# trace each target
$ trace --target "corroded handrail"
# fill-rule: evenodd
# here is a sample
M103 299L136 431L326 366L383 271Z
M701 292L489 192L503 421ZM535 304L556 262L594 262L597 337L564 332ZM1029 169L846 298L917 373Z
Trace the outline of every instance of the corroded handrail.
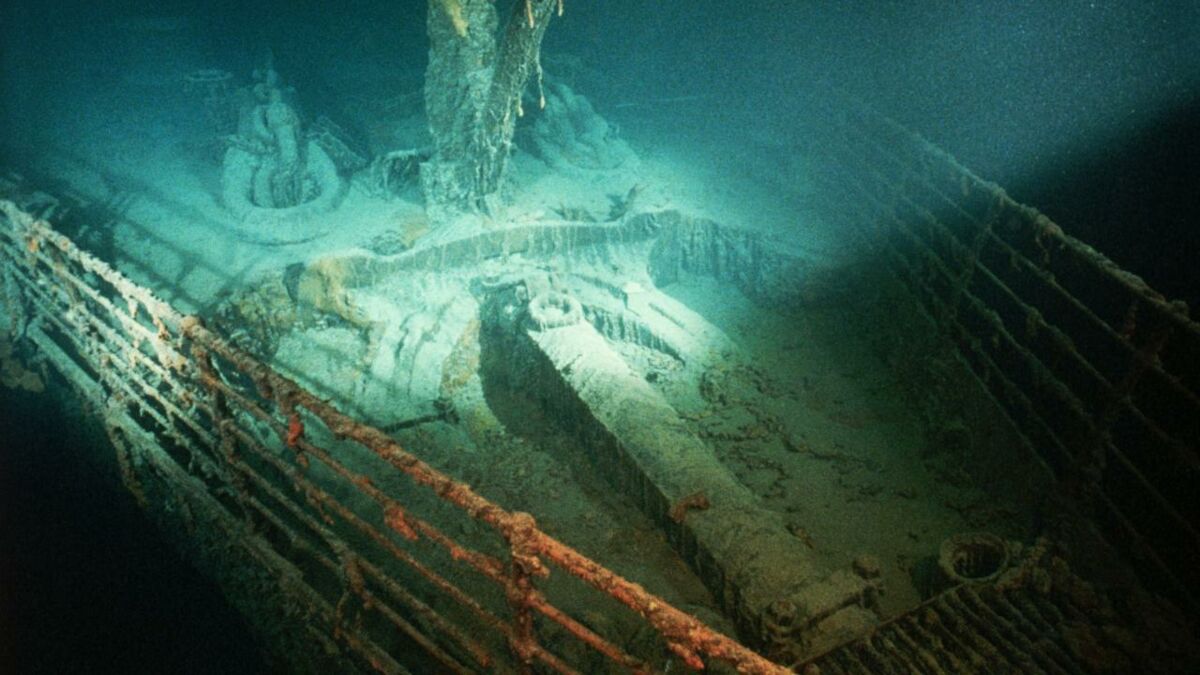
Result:
M1083 242L1067 234L1047 216L1014 200L998 185L981 179L944 151L893 120L858 103L822 100L813 102L826 125L813 149L821 157L823 170L815 177L823 190L824 217L862 236L868 248L952 343L987 395L1014 425L1038 462L1092 515L1109 542L1126 551L1145 579L1196 609L1200 606L1196 561L1200 548L1192 477L1200 470L1200 326L1183 303L1166 299L1147 284Z
M465 656L480 669L497 667L497 658L481 641L425 603L351 545L334 527L334 515L349 531L366 538L505 639L521 668L537 661L558 672L576 672L572 666L540 644L533 616L540 615L611 661L633 672L647 672L649 666L554 606L536 586L553 565L621 603L650 624L672 652L691 668L704 669L706 659L727 662L746 674L789 672L540 530L531 515L506 510L410 454L384 432L349 417L205 327L198 318L185 316L13 203L0 200L0 247L9 317L35 318L60 333L79 359L97 373L111 403L149 420L154 434L189 452L185 466L194 473L217 477L217 488L235 493L241 517L263 521L342 581L341 600L313 608L331 624L333 637L382 673L396 670L396 663L347 617L350 597L377 611L444 667L455 672L470 672L460 659ZM506 560L464 547L430 523L414 515L405 503L310 439L305 427L318 419L336 438L354 441L444 501L498 532L509 548ZM507 621L489 610L436 569L422 562L396 541L432 543L503 590L512 618ZM381 509L385 532L318 483L306 469L315 459ZM246 430L250 419L275 431L278 447ZM252 394L229 382L228 365L257 385ZM285 478L303 497L299 500L264 472L262 466ZM121 462L130 489L138 490L129 460ZM416 615L437 634L430 635L404 617ZM369 586L384 589L387 599L378 596Z

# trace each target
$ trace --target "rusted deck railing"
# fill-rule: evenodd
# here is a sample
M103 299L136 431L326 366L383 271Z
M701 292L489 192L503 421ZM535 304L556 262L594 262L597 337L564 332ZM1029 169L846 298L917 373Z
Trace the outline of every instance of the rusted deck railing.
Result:
M198 318L184 316L10 201L0 201L0 261L6 310L16 333L39 336L45 349L68 355L73 363L56 363L68 378L94 380L78 388L94 398L98 410L106 410L126 485L144 501L136 452L150 452L204 486L220 510L245 522L244 537L260 548L266 542L305 573L286 582L328 634L361 663L382 672L402 671L398 650L417 645L440 670L457 671L546 669L570 674L595 662L577 663L545 646L547 635L585 645L598 657L631 672L648 672L664 654L635 656L550 601L538 582L558 569L626 607L653 628L667 649L689 667L702 670L707 660L729 663L745 674L789 672L541 531L531 515L507 511L412 455L384 432L354 420L206 328ZM432 503L447 505L494 530L502 543L460 542L417 513ZM139 431L118 433L117 415L135 421ZM498 590L501 602L489 602L478 581ZM386 467L385 475L365 467ZM367 458L346 446L370 452ZM402 476L410 489L397 487Z
M1057 479L1102 527L1109 539L1128 552L1147 580L1197 609L1200 573L1194 561L1200 556L1200 513L1193 493L1200 470L1200 328L1181 303L1169 302L1141 280L1066 233L1044 215L1011 199L999 186L980 179L940 149L890 119L859 106L822 104L824 120L816 149L825 163L819 179L825 194L826 216L865 236L904 287L955 346L985 390Z

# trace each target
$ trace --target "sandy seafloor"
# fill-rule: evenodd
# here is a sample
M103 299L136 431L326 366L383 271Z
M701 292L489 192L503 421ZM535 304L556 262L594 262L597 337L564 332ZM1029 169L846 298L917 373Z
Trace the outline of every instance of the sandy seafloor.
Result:
M818 301L784 314L756 304L734 288L695 277L659 289L698 313L736 346L716 378L727 393L718 406L699 393L696 383L664 382L662 392L734 473L772 508L786 513L796 532L830 568L844 567L863 552L882 562L885 614L900 612L920 601L924 574L944 537L982 529L1020 537L1022 523L962 477L949 475L886 366L874 355L850 305ZM62 52L58 81L45 83L48 101L43 118L20 139L34 172L116 215L78 235L82 242L112 256L118 268L185 312L211 312L218 302L295 263L360 249L381 233L405 229L424 219L417 191L392 199L375 198L355 182L338 208L288 233L252 231L234 219L220 202L220 146L213 143L195 93L184 88L185 73L220 65L204 61L181 28L131 25L114 26L105 63L91 63ZM639 159L614 171L559 173L521 149L514 156L505 217L484 227L543 221L564 205L604 214L614 195L642 185L639 210L673 209L786 239L832 278L854 271L855 242L822 222L813 208L802 134L733 103L595 100L596 110L615 125ZM462 415L490 429L419 429L401 434L411 451L466 481L510 509L531 511L546 530L688 610L726 629L709 594L642 514L576 460L571 442L548 421L524 414L530 427L510 430L485 411ZM322 114L359 116L374 146L401 149L426 143L420 112L420 68L404 72L345 61L325 79L346 95ZM361 352L361 337L343 327L305 326L282 338L276 365L336 394L340 385L319 380L331 367L321 360L322 349ZM575 91L591 98L587 78L578 78ZM640 357L631 346L614 345L634 363Z

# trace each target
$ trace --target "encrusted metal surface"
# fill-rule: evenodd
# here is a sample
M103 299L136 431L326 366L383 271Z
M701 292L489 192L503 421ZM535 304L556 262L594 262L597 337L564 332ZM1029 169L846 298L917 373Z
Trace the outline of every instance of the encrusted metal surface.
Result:
M822 673L977 673L1018 672L1032 675L1094 672L1092 667L1082 664L1076 649L1067 643L1072 626L1067 617L1080 618L1084 613L1071 605L1057 604L1050 598L1026 588L1004 591L985 586L961 585L936 597L916 610L886 624L869 637L844 646L810 663ZM1090 627L1089 622L1077 625Z
M547 645L579 642L609 666L645 673L651 665L557 608L539 589L539 580L553 570L572 576L643 619L667 649L692 668L721 660L746 673L786 671L542 532L530 516L505 510L414 457L381 430L359 423L139 287L50 228L44 220L64 208L50 196L26 191L19 203L0 201L0 252L5 310L16 333L29 338L106 420L127 486L143 502L145 477L177 484L278 580L326 645L344 652L360 669L403 673L398 654L416 646L432 668L453 672L542 668L565 673L590 669ZM1200 432L1200 329L1185 312L1052 224L901 127L870 113L830 111L830 132L821 146L830 216L861 233L911 296L954 343L980 384L1066 491L1080 501L1151 579L1195 605L1200 553L1194 486L1200 467L1195 444ZM1080 594L1052 593L1035 583L998 584L960 585L881 625L871 635L794 665L808 672L981 672L1080 673L1102 669L1104 640L1124 639L1123 627L1100 623ZM423 515L431 505L485 525L465 537ZM493 593L475 594L464 578L489 586ZM386 469L387 479L363 467Z

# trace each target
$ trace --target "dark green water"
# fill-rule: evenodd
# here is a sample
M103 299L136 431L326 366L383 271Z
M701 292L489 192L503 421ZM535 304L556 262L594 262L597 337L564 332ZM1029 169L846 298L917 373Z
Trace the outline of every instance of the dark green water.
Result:
M182 560L159 534L119 484L111 462L106 463L95 446L49 395L23 395L0 388L0 673L259 673L267 671L242 618L222 597L218 589Z

